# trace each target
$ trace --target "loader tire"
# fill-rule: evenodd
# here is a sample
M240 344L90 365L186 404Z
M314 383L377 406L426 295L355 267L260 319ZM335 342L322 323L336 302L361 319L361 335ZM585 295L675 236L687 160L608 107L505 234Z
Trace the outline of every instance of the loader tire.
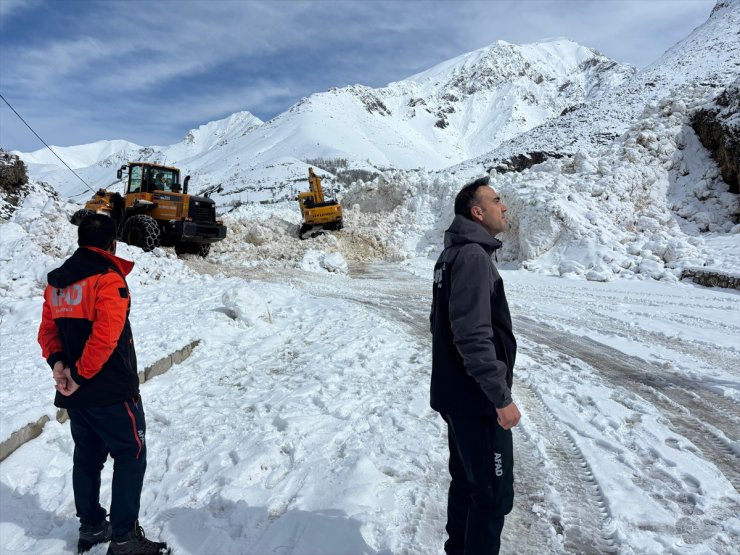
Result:
M175 245L175 251L177 255L190 254L196 254L201 257L205 258L209 255L211 244L183 243L179 243Z
M95 213L91 210L81 209L75 212L70 218L70 223L78 227L83 218L89 215Z
M121 231L121 239L127 244L141 248L143 251L148 252L160 246L161 242L161 233L156 221L152 217L145 215L134 215L127 219Z

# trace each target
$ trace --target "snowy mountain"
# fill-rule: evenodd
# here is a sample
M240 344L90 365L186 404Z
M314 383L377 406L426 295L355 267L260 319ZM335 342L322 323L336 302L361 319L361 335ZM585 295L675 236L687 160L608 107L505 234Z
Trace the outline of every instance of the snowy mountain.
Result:
M28 165L41 166L63 166L60 158L72 169L84 168L103 161L122 152L140 151L143 147L124 140L106 140L84 145L65 147L51 146L59 158L46 148L40 149L31 153L23 153L22 158Z
M740 27L740 4L735 0L723 0L718 2L707 21L667 51L656 61L623 82L612 87L599 96L556 119L552 119L528 133L523 133L472 162L488 168L514 156L535 152L569 154L590 150L595 145L607 144L622 133L642 112L645 107L682 90L698 86L720 89L735 79L740 73L740 42L737 31Z
M564 39L520 46L502 42L461 56L404 80L379 89L356 85L311 95L265 124L246 111L188 132L182 143L142 151L134 145L121 144L127 155L178 165L193 175L193 185L204 188L220 182L229 200L255 200L262 189L305 179L307 158L346 158L354 168L413 168L440 169L491 150L496 145L599 96L632 76L634 69L612 61L597 52ZM65 170L51 176L47 167L37 168L38 163L62 164L39 151L24 156L33 175L52 181L64 195L79 190L79 181ZM100 148L94 147L87 154L90 165L107 166ZM101 174L90 167L79 173L100 180ZM69 151L69 155L79 158L84 146ZM118 164L121 153L112 156ZM60 149L63 158L69 149Z
M404 257L433 254L441 245L442 232L450 220L452 197L465 181L495 167L499 170L493 184L506 196L512 228L505 238L505 260L539 272L606 280L618 275L677 280L689 266L721 266L727 260L711 255L707 233L731 233L740 216L736 195L729 194L714 163L689 126L694 113L723 91L740 69L740 0L719 1L708 20L643 71L620 65L585 47L563 39L518 46L502 42L455 58L379 90L359 85L313 94L266 123L245 111L190 131L180 144L142 149L132 145L104 159L98 146L88 156L97 163L77 170L88 182L116 189L114 168L130 159L143 159L176 165L192 176L191 191L197 193L222 184L223 190L214 196L222 212L230 212L231 234L248 241L254 239L266 258L292 256L301 252L280 239L291 234L298 213L293 203L267 232L239 222L239 206L246 202L290 200L306 185L306 165L316 165L330 184L361 172L364 180L343 191L347 217L354 227L345 233L364 237L382 257ZM67 169L33 163L41 154L36 153L26 158L32 176L50 182L62 195L80 201L90 193Z

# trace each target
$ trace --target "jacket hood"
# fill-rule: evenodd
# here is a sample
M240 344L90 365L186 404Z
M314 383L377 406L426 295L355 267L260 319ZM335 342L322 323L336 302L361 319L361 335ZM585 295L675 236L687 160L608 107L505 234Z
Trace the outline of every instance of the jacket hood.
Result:
M105 273L110 269L119 273L124 277L130 273L134 266L133 262L118 257L106 251L93 247L79 247L74 254L58 268L48 273L48 284L54 287L64 288L87 277L94 275Z
M444 247L447 248L454 245L460 245L470 243L476 243L480 245L490 254L501 247L503 243L494 237L481 225L461 215L456 215L452 223L444 235Z

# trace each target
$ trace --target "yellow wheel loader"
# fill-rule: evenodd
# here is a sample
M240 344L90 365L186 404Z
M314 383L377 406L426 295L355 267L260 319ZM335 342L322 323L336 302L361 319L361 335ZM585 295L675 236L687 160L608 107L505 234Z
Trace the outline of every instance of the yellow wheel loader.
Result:
M326 200L324 194L320 178L313 172L313 168L309 168L309 192L300 193L297 198L300 208L303 220L299 233L301 240L317 236L325 230L337 230L342 229L342 205L335 199Z
M211 244L224 239L226 235L226 228L221 221L217 221L215 203L211 198L188 195L189 175L180 183L180 169L144 162L132 162L118 169L117 176L120 181L126 174L127 178L123 196L101 188L86 204L84 208L74 213L70 220L75 226L89 213L105 213L117 221L119 240L138 247L148 252L159 246L174 246L178 254L191 253L206 257Z

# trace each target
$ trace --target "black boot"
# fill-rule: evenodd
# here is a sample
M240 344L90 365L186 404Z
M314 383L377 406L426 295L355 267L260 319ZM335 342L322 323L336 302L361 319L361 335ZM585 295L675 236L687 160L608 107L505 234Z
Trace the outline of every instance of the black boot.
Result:
M78 554L82 554L89 550L94 546L98 544L107 542L111 539L112 531L111 526L107 518L97 525L86 525L82 524L79 529L78 550Z
M165 542L154 542L145 538L144 531L139 525L139 521L135 521L133 530L122 536L112 538L106 555L171 555L171 550Z

